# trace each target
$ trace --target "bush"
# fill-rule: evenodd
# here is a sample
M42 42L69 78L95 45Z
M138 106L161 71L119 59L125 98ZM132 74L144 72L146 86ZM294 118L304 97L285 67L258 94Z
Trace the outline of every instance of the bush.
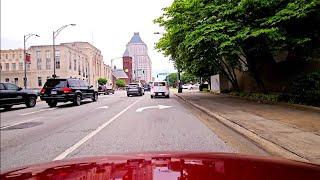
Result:
M102 78L102 77L98 79L98 84L100 85L104 85L109 81L105 78Z
M119 79L117 80L116 81L116 85L119 87L125 87L125 85L126 85L124 80L120 79Z
M282 94L282 99L286 101L290 101L295 103L299 103L317 106L320 106L320 71L316 71L318 72L308 73L310 74L301 75L291 82L289 87L288 92Z
M254 93L237 92L231 92L230 95L238 96L240 97L244 97L250 99L250 100L259 101L271 103L277 103L279 100L280 99L278 94L270 94Z

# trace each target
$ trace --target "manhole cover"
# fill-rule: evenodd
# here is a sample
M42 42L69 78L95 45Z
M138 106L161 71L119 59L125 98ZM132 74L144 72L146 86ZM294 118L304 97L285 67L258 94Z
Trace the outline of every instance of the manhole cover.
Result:
M34 127L40 125L44 123L42 122L24 122L26 123L21 123L13 126L5 127L2 129L0 130L9 130L22 129Z

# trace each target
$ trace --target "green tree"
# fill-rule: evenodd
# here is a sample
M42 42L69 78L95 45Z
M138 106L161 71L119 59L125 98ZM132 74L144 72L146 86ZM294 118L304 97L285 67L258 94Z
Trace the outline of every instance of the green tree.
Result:
M167 77L166 75L166 79L170 87L171 86L175 86L177 82L177 73L170 73Z
M122 79L117 79L116 81L116 85L119 87L125 87L126 84L124 80Z
M218 73L225 75L235 89L238 89L238 84L236 76L236 71L242 71L243 66L247 68L259 87L265 91L264 85L260 74L264 65L275 63L274 56L281 51L288 51L287 59L292 60L307 60L315 56L319 56L319 52L320 40L319 36L320 24L320 0L315 0L236 0L175 0L169 7L165 8L162 16L154 21L164 27L166 32L155 47L167 55L171 57L176 67L182 70L198 76L202 77Z
M100 77L98 80L98 84L100 85L104 85L109 81L105 78Z

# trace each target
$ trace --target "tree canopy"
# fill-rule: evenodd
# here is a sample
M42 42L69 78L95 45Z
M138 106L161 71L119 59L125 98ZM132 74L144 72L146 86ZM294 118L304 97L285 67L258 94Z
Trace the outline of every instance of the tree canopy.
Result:
M260 71L264 63L275 63L274 57L281 51L288 52L287 59L292 60L307 60L312 57L320 45L320 37L319 33L320 25L320 0L175 0L170 6L163 9L163 15L154 21L167 30L156 45L157 49L173 59L175 65L178 69L203 77L218 73L224 75L232 84L235 89L239 88L236 76L236 71L242 71L246 68L255 80L258 86L263 88L263 83L260 77Z
M116 81L116 85L119 87L125 87L126 84L124 80L122 79L117 79Z
M98 84L100 85L104 85L109 81L105 78L100 77L98 80Z

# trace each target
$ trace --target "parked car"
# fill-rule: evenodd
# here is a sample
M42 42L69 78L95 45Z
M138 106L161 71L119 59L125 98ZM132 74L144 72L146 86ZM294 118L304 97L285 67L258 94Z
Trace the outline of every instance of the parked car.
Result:
M113 95L115 91L112 85L113 84L108 84L106 85L99 85L98 89L98 93L101 94L103 94L108 95L112 93Z
M126 91L127 89L127 96L129 97L131 95L137 95L141 96L144 95L144 89L141 84L142 83L131 83L127 86Z
M3 108L7 110L11 108L14 105L25 104L28 108L33 107L36 105L37 98L38 96L36 92L32 90L28 89L23 89L14 84L10 83L0 83L0 108Z
M158 97L164 97L169 98L170 96L169 86L168 86L167 82L163 81L158 81L160 82L153 82L153 84L151 90L151 98Z
M89 86L86 81L83 80L70 78L66 79L62 79L58 78L60 79L48 79L44 85L40 92L40 97L42 101L46 101L46 102L50 107L54 107L56 106L58 102L66 102L70 101L74 103L73 104L77 106L81 105L81 100L86 99L92 99L92 101L97 101L98 99L98 93L97 91L93 89L93 86Z
M194 86L191 84L186 84L182 85L183 90L184 89L188 89L189 90L194 89Z

